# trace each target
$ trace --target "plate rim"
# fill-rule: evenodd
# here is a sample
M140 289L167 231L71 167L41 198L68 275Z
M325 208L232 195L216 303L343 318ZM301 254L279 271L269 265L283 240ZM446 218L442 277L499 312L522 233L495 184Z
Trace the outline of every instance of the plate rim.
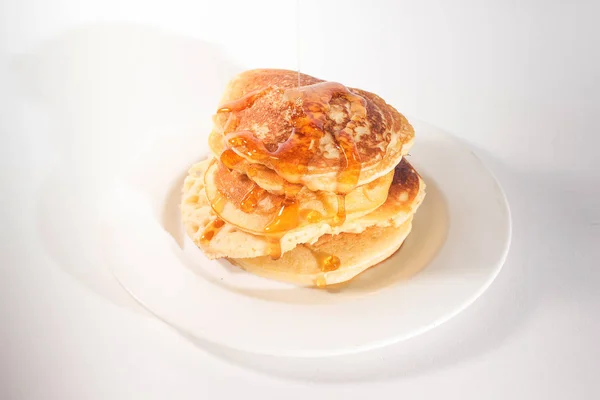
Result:
M213 339L203 335L199 339L210 344L248 353L255 354L307 358L335 356L362 352L384 347L403 341L408 340L431 330L445 323L463 311L476 301L491 285L499 274L509 254L512 240L513 225L510 204L503 188L495 174L477 154L472 150L471 146L462 139L444 130L417 119L412 119L412 123L432 129L446 136L471 153L484 171L493 181L495 188L498 192L502 201L502 205L506 212L506 235L504 239L502 252L497 260L493 265L493 269L485 281L464 300L437 318L428 323L411 330L405 333L391 334L386 338L374 340L351 347L343 347L339 348L310 350L304 349L290 349L284 350L280 348L275 351L265 351L253 346L239 346L239 342L234 345ZM108 262L109 270L121 287L138 303L151 314L174 329L181 334L196 337L194 333L189 332L167 317L159 314L138 297L118 275L113 264Z

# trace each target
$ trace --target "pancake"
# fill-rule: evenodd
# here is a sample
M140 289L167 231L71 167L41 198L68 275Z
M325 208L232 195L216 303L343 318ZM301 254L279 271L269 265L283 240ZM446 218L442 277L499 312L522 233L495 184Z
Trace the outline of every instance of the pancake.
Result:
M346 193L389 173L411 147L414 135L413 129L404 116L378 96L364 90L348 88L338 83L324 81L295 71L267 69L242 72L230 82L222 99L209 140L212 152L230 168L247 175L261 187L275 193L283 194L287 182L306 186L309 190Z
M313 286L322 287L347 281L369 268L385 260L398 250L410 232L412 225L412 216L400 226L380 227L376 226L368 228L360 234L346 233L335 235L326 235L322 237L314 244L309 246L301 245L286 253L278 261L267 257L236 259L229 260L234 264L249 272L271 279L288 282L303 286ZM336 270L327 271L329 264L340 265Z
M424 199L426 186L423 180L417 172L404 157L401 162L395 167L392 183L389 190L387 199L382 205L372 212L356 220L348 221L344 226L344 232L359 233L363 231L365 226L369 226L376 225L380 227L399 226L414 215Z
M235 171L230 171L218 161L213 159L205 172L204 179L206 195L214 211L220 218L244 231L259 235L277 234L283 231L293 231L302 229L311 224L328 224L334 226L360 217L373 211L382 205L388 196L388 191L395 173L391 172L365 185L356 188L346 195L342 211L336 194L328 192L313 192L302 186L293 196L276 195L268 192L259 187L245 175Z
M181 208L182 220L188 235L199 248L211 259L227 257L235 259L259 257L273 254L273 242L267 236L248 233L231 224L224 221L217 216L206 195L204 177L211 163L211 159L195 164L190 170L183 187ZM304 225L301 229L286 231L278 240L279 250L283 255L300 244L314 244L322 235L333 235L345 232L359 233L372 226L383 228L397 228L410 218L416 211L424 196L425 185L417 173L404 158L395 168L391 184L384 203L373 211L358 218L348 220L338 226L332 226L326 223Z

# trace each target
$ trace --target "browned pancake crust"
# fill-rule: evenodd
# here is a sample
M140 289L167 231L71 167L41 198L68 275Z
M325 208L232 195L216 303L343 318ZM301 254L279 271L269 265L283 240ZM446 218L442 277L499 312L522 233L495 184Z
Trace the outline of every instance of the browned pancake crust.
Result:
M403 197L402 201L411 204L420 192L421 182L421 178L417 172L407 160L404 157L394 169L394 175L388 196L398 200L402 195Z
M271 88L261 96L247 109L237 112L237 131L250 131L263 142L269 151L273 151L290 137L292 130L291 110L288 102L283 99L284 90L297 88L300 81L300 86L316 84L324 81L305 74L299 74L295 71L272 69L259 69L244 72L230 82L221 104L240 98L249 93L260 89ZM368 129L354 141L363 167L374 165L382 160L394 134L398 134L398 143L395 145L400 147L413 139L415 132L404 116L377 95L360 89L348 88L353 93L359 95L366 100L366 118ZM349 101L341 96L334 96L329 103L331 108L335 112L336 120L328 118L324 130L331 132L342 129L350 121ZM330 158L316 154L310 165L322 171L336 170L340 165L340 158ZM223 131L229 117L229 113L218 113L214 119L216 131Z

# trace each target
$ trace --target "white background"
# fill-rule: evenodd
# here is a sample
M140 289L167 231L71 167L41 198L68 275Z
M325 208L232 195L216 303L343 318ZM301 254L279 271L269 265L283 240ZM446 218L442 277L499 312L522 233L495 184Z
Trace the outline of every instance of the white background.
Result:
M0 203L0 331L1 399L93 399L332 398L591 399L600 397L600 161L596 155L600 144L597 116L600 111L600 4L596 1L322 1L291 1L213 2L193 1L5 1L0 2L0 151L1 180ZM513 243L506 265L490 289L471 307L446 324L415 339L369 353L331 359L299 360L252 356L195 344L137 309L100 268L89 241L61 242L73 229L86 230L85 205L150 137L204 129L225 82L236 71L256 67L298 68L304 72L376 92L402 112L441 127L465 139L498 176L509 197L514 221ZM66 206L77 195L81 210Z

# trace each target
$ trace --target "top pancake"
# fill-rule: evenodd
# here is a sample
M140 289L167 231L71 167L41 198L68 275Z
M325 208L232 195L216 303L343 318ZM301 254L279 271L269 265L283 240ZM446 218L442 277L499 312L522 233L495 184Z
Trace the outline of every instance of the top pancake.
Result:
M214 125L209 142L213 153L223 160L223 152L229 149L230 161L228 167L246 174L260 186L275 193L284 193L287 182L305 185L308 189L344 193L380 177L391 171L409 150L414 136L413 128L401 114L377 95L359 89L347 88L340 84L328 82L290 70L260 69L242 72L230 82L220 104L220 109L214 118Z

